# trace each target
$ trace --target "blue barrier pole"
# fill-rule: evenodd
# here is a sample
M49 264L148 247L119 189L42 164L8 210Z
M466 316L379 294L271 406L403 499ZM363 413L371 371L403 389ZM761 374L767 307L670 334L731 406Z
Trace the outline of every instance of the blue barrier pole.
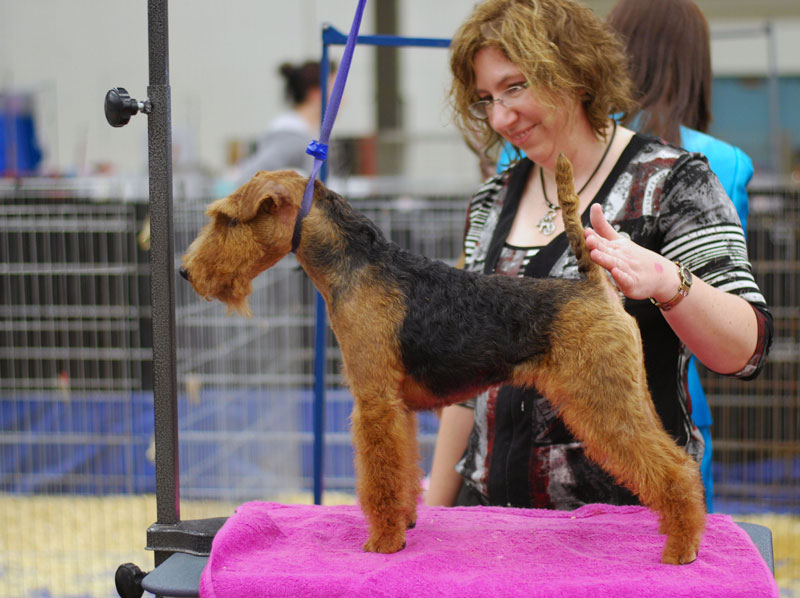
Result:
M313 448L313 486L314 504L321 505L324 486L324 439L325 417L325 385L326 333L327 328L326 313L326 307L321 294L317 291L315 295L315 342L313 420L313 431L314 435ZM323 47L320 72L322 96L321 122L324 116L327 105L329 70L329 46L323 43ZM320 178L324 183L327 179L328 169L327 162L323 162L320 172Z

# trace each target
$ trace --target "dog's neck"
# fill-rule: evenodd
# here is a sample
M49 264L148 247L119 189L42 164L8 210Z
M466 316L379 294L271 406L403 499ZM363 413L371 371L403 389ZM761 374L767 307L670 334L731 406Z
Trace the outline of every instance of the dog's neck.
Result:
M353 277L368 264L377 247L387 247L389 243L375 224L352 208L348 202L336 193L321 186L316 191L310 212L303 221L301 238L295 255L301 266L329 304L336 299L337 294L348 287Z
M296 253L300 244L302 233L302 226L304 220L310 211L313 201L313 196L317 193L316 185L316 181L310 179L307 185L314 185L315 187L311 195L311 199L307 198L308 188L304 192L295 222L291 243L291 252Z

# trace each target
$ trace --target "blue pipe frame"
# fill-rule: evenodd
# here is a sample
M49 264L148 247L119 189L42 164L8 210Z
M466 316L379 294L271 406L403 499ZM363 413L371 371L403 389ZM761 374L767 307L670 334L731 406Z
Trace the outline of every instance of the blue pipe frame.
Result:
M324 488L325 372L326 352L327 320L325 303L320 293L315 293L315 351L313 397L313 484L314 504L321 505ZM451 39L439 38L406 37L385 35L363 35L357 37L357 44L388 47L429 47L448 48ZM328 94L329 69L330 65L329 47L335 45L346 45L348 36L329 25L324 25L322 31L321 84L323 102L322 105L321 120L325 113ZM320 169L320 178L323 182L327 181L328 169L326 161Z

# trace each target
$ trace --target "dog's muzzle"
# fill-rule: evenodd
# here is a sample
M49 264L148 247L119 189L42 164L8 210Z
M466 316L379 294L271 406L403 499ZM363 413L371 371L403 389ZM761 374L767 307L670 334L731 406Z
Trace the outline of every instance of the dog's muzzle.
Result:
M189 271L185 269L187 268L181 267L179 269L179 273L185 280L190 281Z

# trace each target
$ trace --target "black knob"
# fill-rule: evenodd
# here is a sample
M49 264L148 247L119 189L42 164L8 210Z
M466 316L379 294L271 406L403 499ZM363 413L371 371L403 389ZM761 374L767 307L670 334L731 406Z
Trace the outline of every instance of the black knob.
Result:
M126 563L118 567L115 576L115 584L118 595L122 598L139 598L143 595L142 580L146 574L136 565L132 563Z
M111 89L107 92L104 105L106 118L110 125L114 127L121 127L127 124L132 116L141 111L146 113L150 113L150 105L149 101L139 102L135 99L131 98L126 89L121 87Z

